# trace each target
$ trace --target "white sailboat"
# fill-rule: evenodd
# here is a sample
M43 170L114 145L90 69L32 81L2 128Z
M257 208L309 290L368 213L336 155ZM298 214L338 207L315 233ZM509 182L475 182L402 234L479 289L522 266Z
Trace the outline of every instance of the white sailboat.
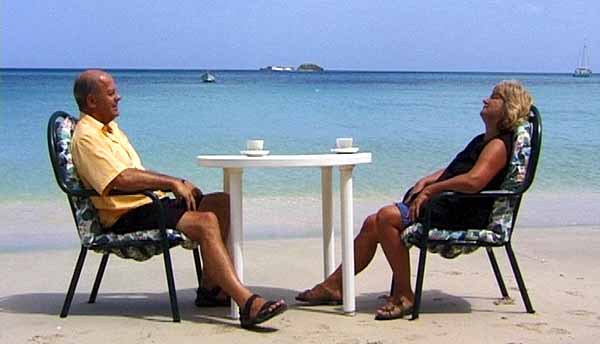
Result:
M581 57L579 66L574 70L573 77L590 77L592 73L592 71L589 65L589 56L587 52L587 46L584 44Z
M201 78L203 82L208 83L212 83L216 81L216 79L214 76L214 75L207 71L203 74L202 74Z

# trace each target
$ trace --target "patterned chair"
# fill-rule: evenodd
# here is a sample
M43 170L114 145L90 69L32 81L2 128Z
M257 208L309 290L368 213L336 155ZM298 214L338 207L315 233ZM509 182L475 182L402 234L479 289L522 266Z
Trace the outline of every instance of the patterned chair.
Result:
M71 137L78 120L63 111L57 111L49 119L47 135L49 153L55 177L59 187L67 196L81 244L80 252L60 316L67 316L88 249L103 254L90 297L88 302L94 304L110 253L122 258L143 261L149 259L155 255L163 254L169 292L173 321L179 322L180 318L169 249L179 245L192 250L199 284L202 276L202 267L199 252L196 244L192 242L182 233L174 229L165 228L163 209L156 195L150 191L144 191L143 194L151 198L161 215L161 224L158 229L147 231L141 231L125 234L103 233L96 209L91 201L90 196L99 196L94 190L85 189L78 176L72 161L70 147Z
M415 295L415 300L412 317L413 320L418 318L421 300L426 258L427 252L437 253L446 258L454 258L461 254L471 253L480 247L485 247L503 297L507 299L508 293L493 252L494 247L505 247L523 300L528 313L534 313L511 243L513 231L523 194L527 191L533 181L541 148L542 132L542 126L540 114L536 107L532 106L529 121L518 127L514 135L513 152L506 177L501 186L501 190L485 191L475 194L466 194L454 192L445 192L435 197L462 198L491 198L495 200L490 218L490 222L487 228L477 228L461 231L438 228L431 228L429 223L430 209L425 207L425 217L423 222L412 225L403 232L403 239L408 247L415 245L420 249Z

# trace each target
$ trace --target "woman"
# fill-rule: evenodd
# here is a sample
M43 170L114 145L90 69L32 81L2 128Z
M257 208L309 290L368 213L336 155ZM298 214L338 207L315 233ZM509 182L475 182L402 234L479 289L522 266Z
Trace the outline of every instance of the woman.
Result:
M454 191L466 193L475 193L483 190L498 189L504 179L512 150L512 139L514 130L527 119L533 100L527 90L518 81L504 81L495 86L490 97L483 100L483 107L480 114L485 126L485 133L478 135L454 159L447 167L421 179L410 189L403 201L381 208L378 212L367 217L355 241L355 272L359 273L370 263L377 249L377 244L381 244L385 255L393 271L394 279L393 295L388 298L387 303L377 310L376 320L386 320L400 318L412 312L414 296L410 283L410 269L409 252L401 237L403 230L420 218L423 206L429 203L432 197L444 191ZM432 225L452 229L465 229L477 227L486 227L493 203L478 200L463 199L451 202L443 198L430 204ZM326 304L342 304L342 272L340 266L325 281L299 294L296 299L311 305Z

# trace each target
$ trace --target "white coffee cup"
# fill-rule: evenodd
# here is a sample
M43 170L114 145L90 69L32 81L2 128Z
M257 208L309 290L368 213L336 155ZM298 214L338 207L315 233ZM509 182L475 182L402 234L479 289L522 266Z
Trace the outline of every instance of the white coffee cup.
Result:
M247 150L263 150L264 146L264 140L260 139L249 139L248 141L247 139L246 146Z
M353 142L353 138L336 138L336 148L340 149L351 148L352 148Z

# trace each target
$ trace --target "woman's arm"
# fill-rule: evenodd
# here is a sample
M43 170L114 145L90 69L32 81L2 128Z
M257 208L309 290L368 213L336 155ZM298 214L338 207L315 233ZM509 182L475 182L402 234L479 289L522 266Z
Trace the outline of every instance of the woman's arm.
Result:
M408 204L413 201L411 199L425 187L435 182L443 173L446 169L440 169L432 174L422 178L414 184L407 196L405 197L404 201Z
M429 185L433 183L444 173L445 169L439 169L439 170L430 175L425 177L418 181L416 185L418 184L422 184L423 186L424 187Z
M435 182L425 186L411 204L409 216L413 221L419 218L421 208L435 195L444 191L455 191L467 193L475 193L481 190L503 169L507 162L508 157L504 143L500 139L496 138L489 142L485 147L473 167L468 172L439 182Z

